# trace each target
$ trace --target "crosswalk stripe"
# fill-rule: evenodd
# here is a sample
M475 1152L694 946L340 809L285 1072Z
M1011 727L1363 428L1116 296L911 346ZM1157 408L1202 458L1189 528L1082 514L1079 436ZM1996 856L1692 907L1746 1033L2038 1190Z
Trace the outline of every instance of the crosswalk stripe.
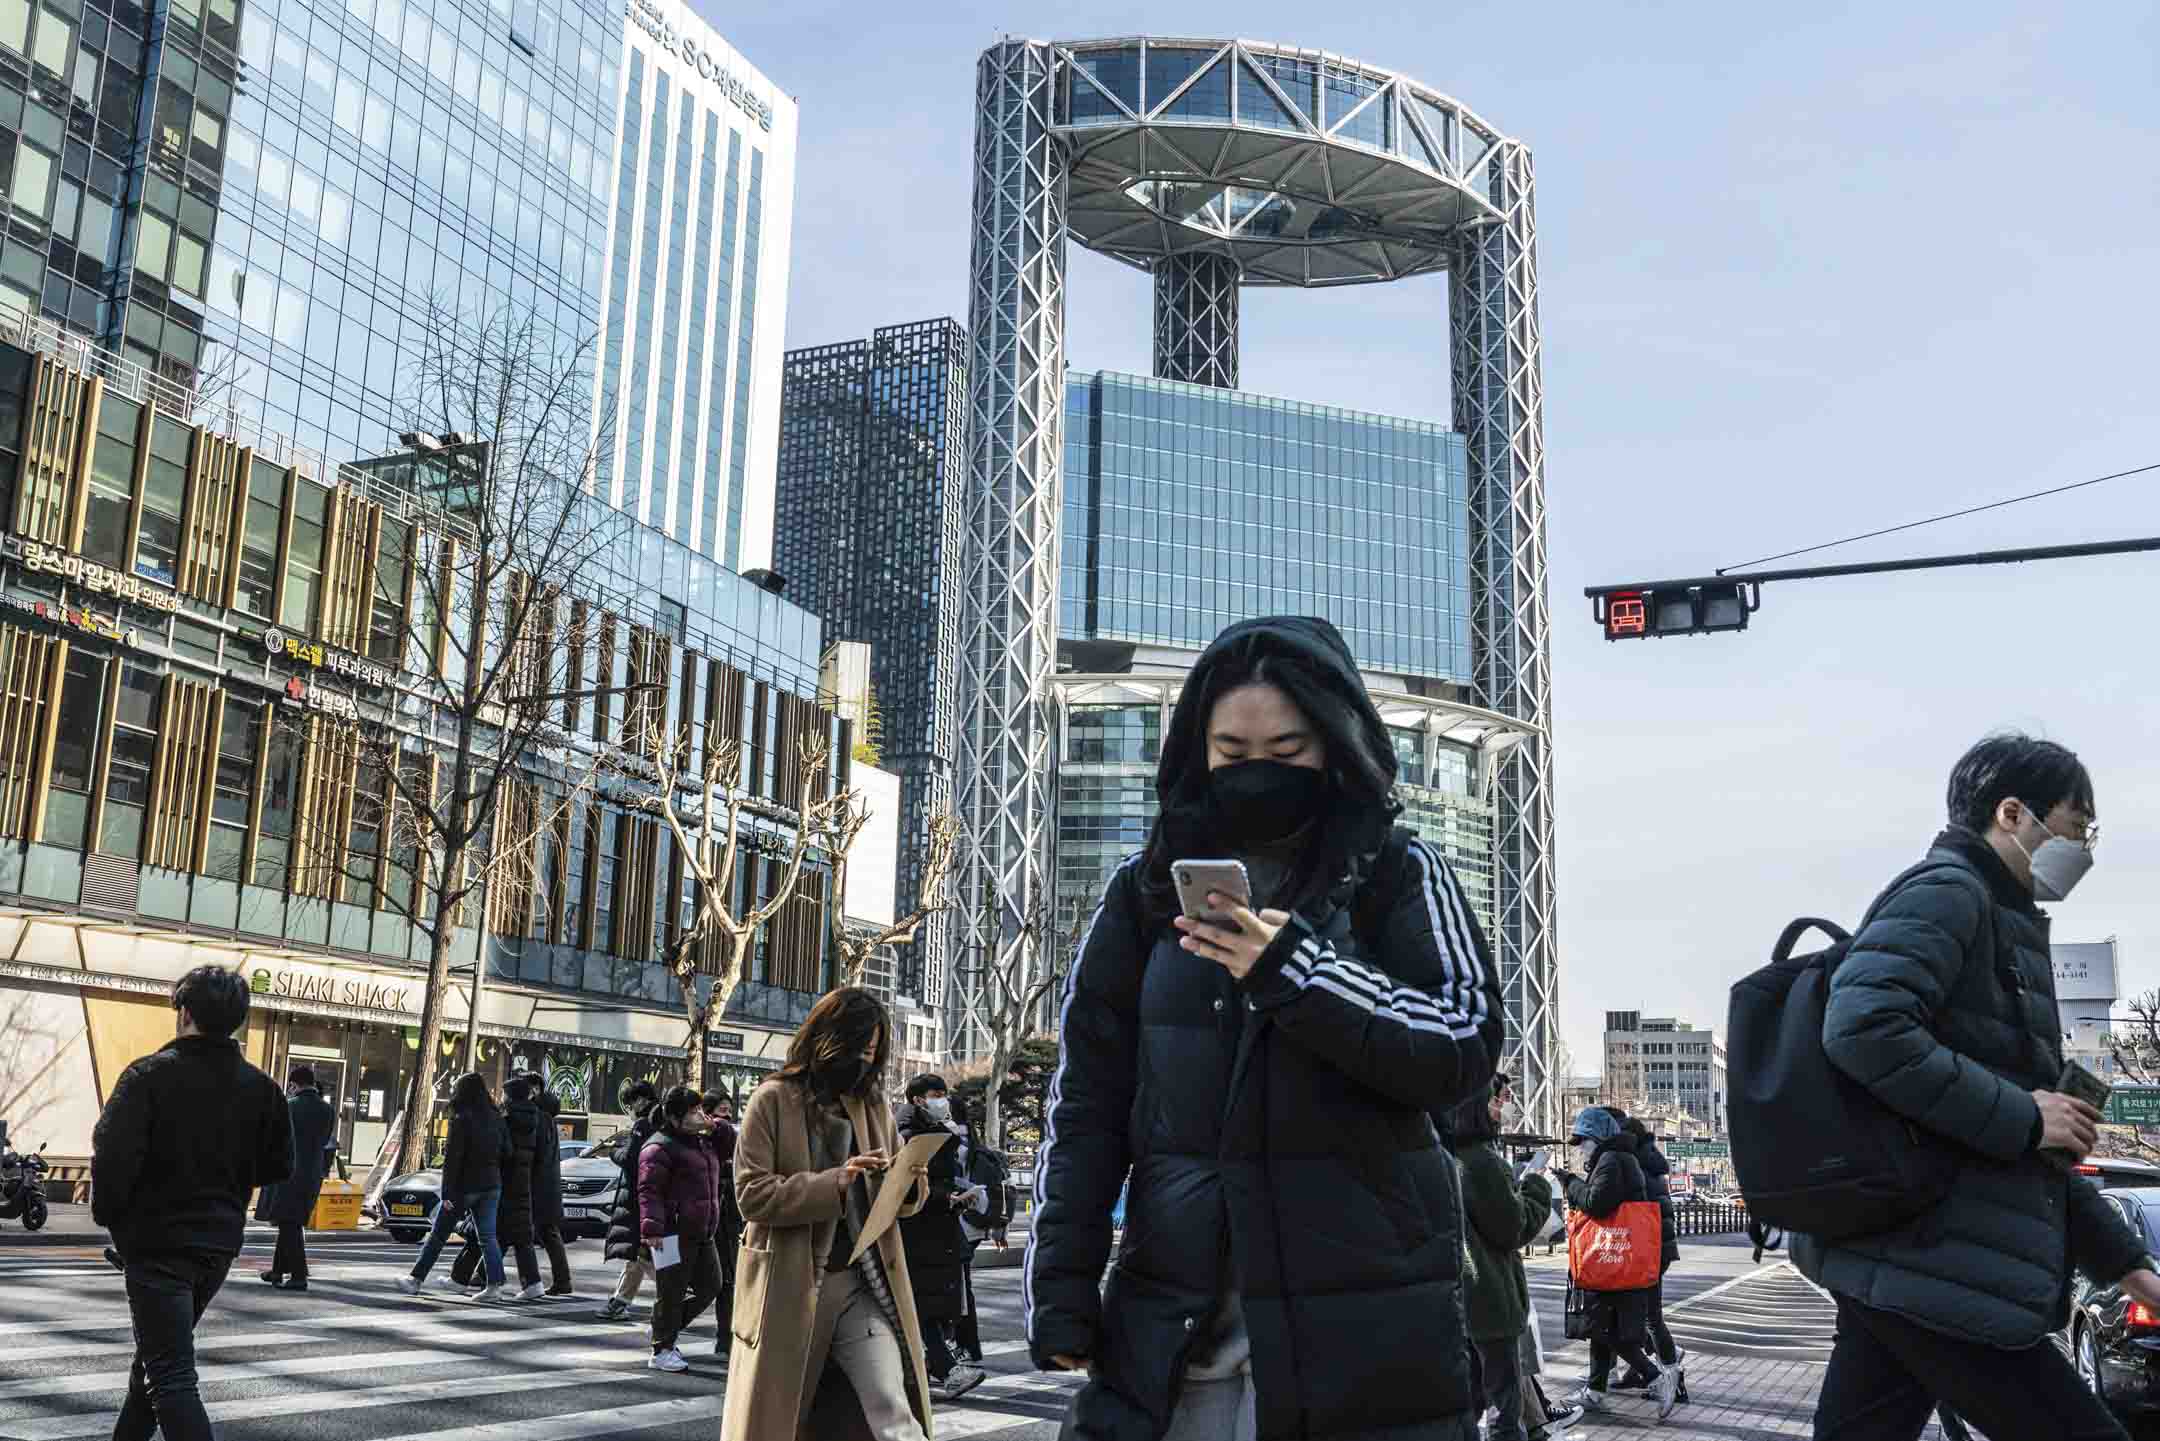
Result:
M248 1380L274 1377L325 1374L372 1367L387 1368L476 1359L458 1352L426 1349L414 1349L364 1354L344 1354L198 1366L199 1381L205 1385L221 1380ZM27 1396L37 1397L92 1394L125 1390L129 1372L122 1370L99 1373L43 1377L0 1384L0 1399Z
M595 1369L455 1377L374 1387L293 1392L206 1404L206 1411L213 1424L291 1415L298 1409L311 1416L321 1413L409 1404L437 1399L458 1400L510 1393L535 1392L599 1382L617 1382L647 1374ZM5 1423L9 1441L68 1441L109 1435L113 1421L105 1411L77 1413L49 1420Z
M574 1441L587 1437L608 1437L720 1417L724 1403L722 1396L714 1395L622 1406L612 1406L588 1411L410 1433L378 1441Z
M107 1342L77 1342L11 1349L4 1354L10 1364L27 1361L114 1355L132 1355L136 1347L131 1338L123 1341ZM310 1339L305 1335L288 1330L254 1331L221 1334L204 1329L196 1334L197 1349L283 1344L304 1344Z

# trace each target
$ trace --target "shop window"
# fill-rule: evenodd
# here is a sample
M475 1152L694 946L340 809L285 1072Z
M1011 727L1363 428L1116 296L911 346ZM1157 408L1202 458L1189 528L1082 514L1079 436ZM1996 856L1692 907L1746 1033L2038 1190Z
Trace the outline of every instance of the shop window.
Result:
M296 484L290 514L290 540L283 598L279 618L281 624L302 634L313 635L323 578L325 528L329 490L315 484Z
M267 741L259 831L254 872L255 885L281 889L286 885L296 813L301 759L300 736L289 728L272 724Z
M210 825L205 854L204 873L222 879L239 881L264 716L263 708L228 697L224 701Z
M277 592L276 559L288 477L287 471L257 459L251 463L248 500L239 567L236 603L239 609L266 620L274 617Z
M46 843L78 850L85 844L96 753L102 736L107 662L103 658L72 647L62 686L49 793L42 838Z
M123 664L116 708L99 844L100 853L139 859L145 818L150 799L152 770L155 762L161 677L139 665Z
M145 472L143 503L134 565L136 572L170 587L176 583L179 539L191 430L177 420L157 415L153 420L150 457Z

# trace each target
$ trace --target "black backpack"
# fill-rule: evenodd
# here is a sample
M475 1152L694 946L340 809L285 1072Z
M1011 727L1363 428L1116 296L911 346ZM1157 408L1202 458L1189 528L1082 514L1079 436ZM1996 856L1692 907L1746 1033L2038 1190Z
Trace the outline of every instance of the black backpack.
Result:
M1831 922L1804 916L1785 927L1768 964L1732 986L1728 1014L1728 1113L1733 1166L1752 1222L1834 1240L1889 1230L1923 1215L1949 1194L1961 1162L1961 1149L1893 1112L1829 1061L1821 1042L1831 978L1852 947L1852 936ZM1890 894L1923 873L1954 870L1981 892L1986 952L1993 955L1993 905L1980 879L1961 866L1931 860L1906 871L1869 907L1869 920ZM1796 957L1794 946L1809 929L1821 930L1833 943L1825 949Z

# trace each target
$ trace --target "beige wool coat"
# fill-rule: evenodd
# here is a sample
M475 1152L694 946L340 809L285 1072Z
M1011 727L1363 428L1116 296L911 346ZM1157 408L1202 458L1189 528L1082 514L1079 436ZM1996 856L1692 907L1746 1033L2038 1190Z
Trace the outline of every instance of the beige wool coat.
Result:
M735 1154L736 1196L745 1225L738 1253L728 1381L721 1431L722 1441L795 1441L805 1388L816 1391L828 1358L810 1354L818 1292L843 1204L839 1169L811 1171L807 1092L799 1083L774 1079L759 1085L745 1108ZM898 1309L915 1413L929 1436L931 1421L925 1353L899 1228L891 1226L876 1243ZM895 1129L889 1107L849 1097L844 1101L860 1150L895 1152ZM820 1407L804 1435L824 1441L840 1419L839 1435L849 1434L845 1418L833 1418L831 1407ZM901 1214L916 1214L928 1198L927 1177L921 1177ZM862 1429L858 1411L852 1429Z

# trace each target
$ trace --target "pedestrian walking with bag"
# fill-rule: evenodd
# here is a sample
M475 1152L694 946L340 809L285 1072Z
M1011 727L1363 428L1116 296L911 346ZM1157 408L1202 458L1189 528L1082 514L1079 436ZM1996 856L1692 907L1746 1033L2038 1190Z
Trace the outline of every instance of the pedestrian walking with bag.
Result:
M565 1217L562 1190L560 1132L556 1123L561 1109L560 1097L543 1086L534 1099L544 1121L541 1143L536 1149L532 1189L535 1233L548 1258L550 1277L545 1296L558 1298L573 1295L573 1284L563 1231Z
M502 1299L505 1276L496 1227L497 1216L503 1196L505 1171L512 1159L510 1135L484 1078L468 1071L453 1086L447 1145L442 1169L441 1195L430 1232L412 1273L397 1280L397 1289L411 1296L418 1293L460 1219L469 1213L474 1222L485 1256L487 1284L474 1298L487 1303ZM448 1275L441 1283L446 1289L464 1289Z
M920 1212L899 1224L926 1347L925 1360L935 1401L953 1401L986 1379L981 1368L957 1361L949 1331L966 1314L966 1267L969 1250L959 1212L972 1199L973 1189L960 1167L961 1144L951 1129L951 1100L944 1080L936 1075L919 1075L909 1082L897 1125L902 1143L927 1135L944 1137L945 1143L929 1161L930 1199Z
M1467 1243L1473 1275L1466 1292L1466 1330L1479 1361L1486 1406L1498 1412L1487 1434L1488 1441L1527 1441L1527 1424L1548 1424L1542 1407L1534 1417L1525 1418L1520 1347L1532 1306L1521 1251L1549 1222L1553 1186L1545 1176L1530 1172L1519 1179L1497 1144L1503 1107L1513 1098L1511 1077L1496 1075L1489 1097L1467 1100L1455 1111L1448 1141L1461 1172Z
M287 1085L289 1115L294 1139L294 1172L287 1180L263 1188L255 1214L257 1219L275 1225L278 1233L272 1263L260 1278L274 1288L305 1292L309 1273L303 1236L336 1155L337 1114L322 1097L313 1067L301 1063L290 1070Z
M214 1434L199 1392L194 1331L242 1247L249 1191L289 1179L295 1164L289 1106L274 1081L246 1061L235 1035L246 1021L250 1000L246 981L234 970L204 965L188 972L174 985L175 1039L121 1071L95 1125L91 1168L93 1221L110 1232L123 1272L135 1350L122 1409L111 1433L115 1441L143 1441L160 1432L166 1441L212 1441Z
M931 1415L930 1387L908 1264L896 1227L888 1227L854 1257L897 1144L892 1114L884 1099L884 1071L892 1051L890 1025L883 1005L865 989L840 987L821 998L793 1039L782 1068L753 1092L744 1113L736 1153L737 1191L744 1222L721 1441L833 1441L867 1434L871 1441L927 1441ZM928 1198L928 1168L917 1169L899 1212L902 1218L918 1213Z
M1676 1264L1680 1254L1677 1218L1670 1185L1671 1165L1644 1122L1615 1107L1607 1108L1637 1142L1637 1157L1643 1169L1650 1197L1660 1209L1662 1243L1659 1276L1649 1298L1648 1329L1653 1352L1661 1367L1678 1370L1681 1375L1676 1387L1676 1405L1688 1404L1683 1357L1664 1318L1664 1275ZM1648 1391L1652 1378L1632 1368L1614 1383L1613 1389Z
M1001 1154L981 1144L979 1123L972 1118L961 1124L962 1168L975 1193L958 1211L967 1245L962 1272L966 1288L965 1312L953 1331L955 1350L979 1367L984 1359L972 1270L976 1254L987 1239L1000 1251L1007 1249L1006 1233L1010 1220L1009 1168Z
M1584 1387L1570 1401L1593 1411L1606 1407L1612 1370L1618 1359L1650 1377L1661 1422L1677 1405L1678 1368L1660 1368L1647 1354L1649 1304L1662 1256L1662 1222L1636 1153L1637 1142L1606 1108L1593 1106L1579 1112L1570 1135L1582 1172L1555 1171L1570 1203L1568 1337L1590 1340L1590 1367Z
M537 1250L536 1187L542 1151L557 1157L552 1126L548 1124L535 1099L541 1088L539 1077L529 1072L513 1075L506 1083L502 1118L511 1143L510 1159L504 1167L502 1194L496 1217L496 1237L500 1247L509 1249L515 1257L520 1288L502 1295L504 1301L534 1302L546 1294L540 1278ZM452 1267L451 1278L459 1287L471 1286L478 1274L486 1249L475 1227ZM557 1159L556 1199L559 1210L559 1163Z
M1458 881L1435 850L1398 825L1396 746L1340 633L1323 619L1274 617L1228 626L1187 676L1161 751L1156 786L1161 808L1143 851L1116 868L1084 936L1061 998L1060 1056L1036 1167L1037 1212L1022 1285L1030 1348L1038 1367L1088 1371L1067 1423L1076 1441L1271 1441L1292 1436L1467 1436L1481 1408L1463 1328L1464 1245L1460 1183L1434 1123L1466 1098L1487 1096L1505 1032L1498 973ZM1105 1284L1117 1198L1129 1175L1122 1243Z
M640 1151L638 1189L639 1222L644 1246L653 1259L657 1295L651 1319L651 1369L675 1373L689 1369L677 1343L683 1330L695 1323L721 1292L721 1269L715 1243L720 1227L720 1163L707 1138L711 1126L701 1094L684 1085L671 1087L659 1106L663 1122Z
M604 1243L604 1259L623 1263L615 1291L595 1314L599 1319L620 1320L628 1315L630 1307L651 1271L649 1256L642 1242L638 1214L637 1176L640 1151L665 1119L658 1106L658 1091L650 1081L640 1079L623 1084L618 1103L632 1119L631 1126L616 1141L610 1156L619 1170L615 1198Z

